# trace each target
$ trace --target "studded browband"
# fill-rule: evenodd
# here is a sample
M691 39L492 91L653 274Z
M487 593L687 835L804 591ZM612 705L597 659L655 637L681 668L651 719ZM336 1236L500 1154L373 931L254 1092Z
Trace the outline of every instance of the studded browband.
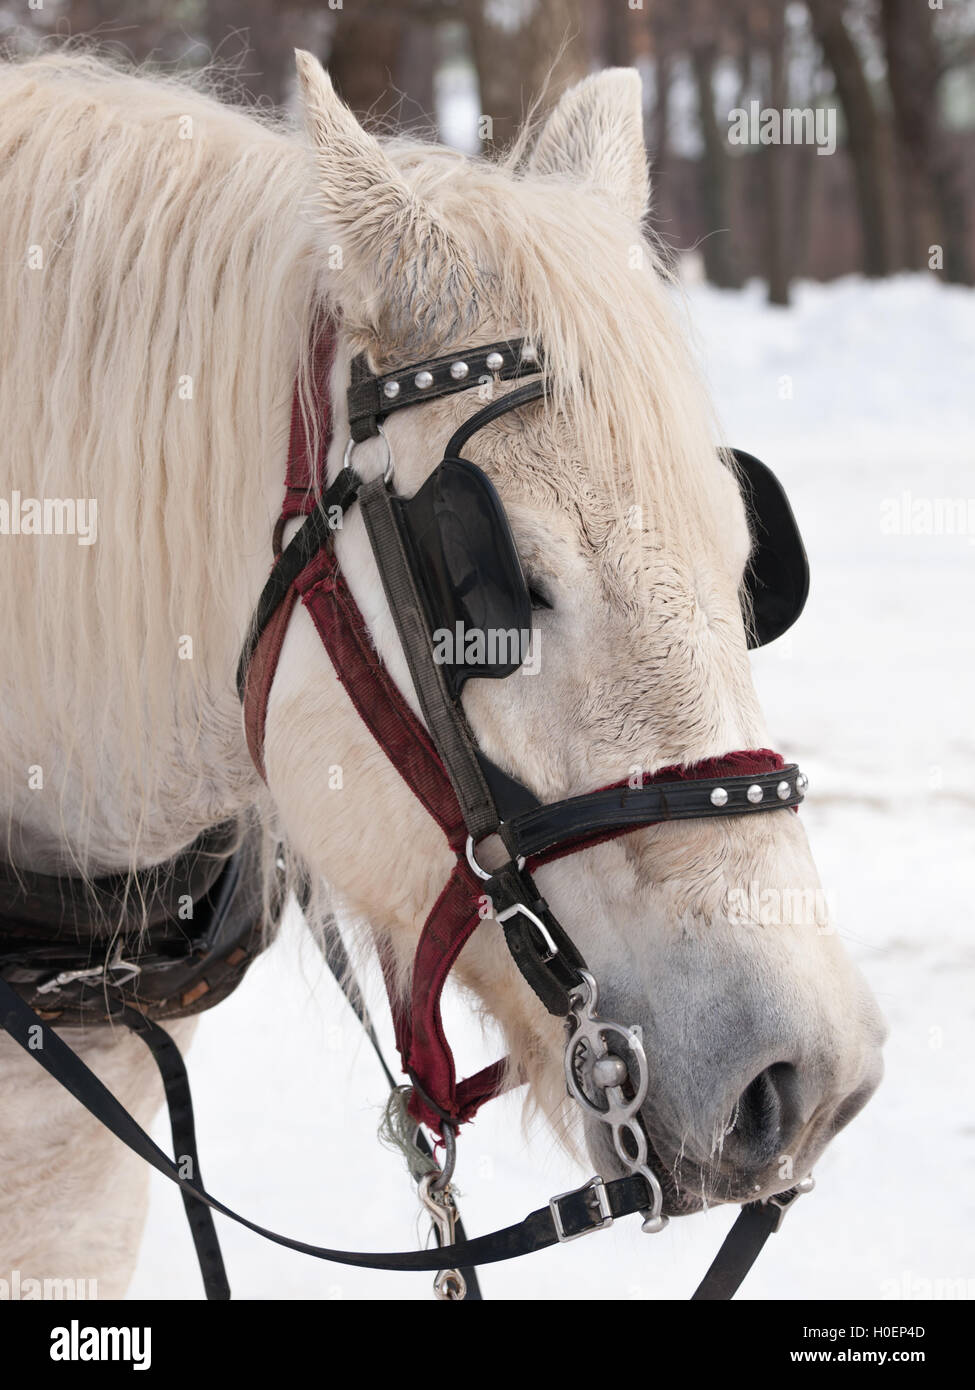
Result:
M351 378L347 396L350 432L353 441L357 443L377 434L379 422L394 410L469 389L479 383L489 386L496 381L506 381L537 374L541 369L541 355L536 348L522 339L498 342L457 354L430 359L411 366L408 370L378 375L373 374L364 355L356 356L351 365Z

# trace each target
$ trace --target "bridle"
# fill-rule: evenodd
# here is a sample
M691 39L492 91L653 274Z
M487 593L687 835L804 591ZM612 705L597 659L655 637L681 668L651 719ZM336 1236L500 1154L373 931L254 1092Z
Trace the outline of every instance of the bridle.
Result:
M566 1083L581 1107L608 1126L618 1160L647 1187L643 1229L650 1233L665 1226L661 1185L651 1166L640 1109L647 1096L650 1072L638 1029L598 1018L598 986L575 943L537 890L532 870L568 853L661 821L749 814L799 806L806 782L800 771L769 749L741 751L686 767L667 767L642 778L546 805L478 749L464 714L458 684L434 657L433 615L407 513L413 504L395 497L390 450L382 476L364 483L354 468L356 445L383 434L382 422L394 412L479 385L494 397L459 427L447 443L439 471L464 464L463 449L475 434L504 415L544 398L546 385L539 354L522 340L495 343L376 376L362 356L353 361L347 400L350 436L340 471L330 486L316 489L316 473L305 475L307 519L279 556L261 598L237 675L252 755L262 769L264 719L276 661L297 596L309 612L338 676L368 727L408 785L440 826L455 857L453 869L424 926L413 963L411 998L406 1005L389 989L402 1065L411 1082L410 1114L442 1137L454 1131L503 1085L505 1066L501 1062L458 1084L440 1015L440 993L457 956L482 919L477 905L486 894L515 964L548 1011L567 1020ZM425 723L417 720L374 652L363 621L334 559L333 535L352 507L359 507ZM490 836L504 846L506 862L490 870L479 863L479 848ZM327 381L332 344L319 342L316 382ZM308 459L307 446L295 446L301 417L295 405L291 458ZM592 1179L597 1211L605 1223L612 1218L602 1202L601 1179ZM494 388L527 375L535 379L497 397ZM285 519L300 511L292 476Z
M267 703L285 635L298 601L305 607L359 716L444 835L455 865L424 925L414 959L410 999L400 999L383 959L402 1067L410 1079L409 1114L440 1137L452 1153L457 1129L507 1084L509 1068L501 1061L459 1082L440 1014L440 994L461 950L482 921L481 902L487 896L516 966L547 1010L566 1021L566 1088L587 1114L606 1125L624 1177L592 1180L501 1232L430 1251L375 1255L313 1247L258 1227L211 1197L160 1151L59 1036L0 978L0 1024L125 1143L178 1185L198 1225L211 1207L280 1244L323 1258L370 1268L438 1270L449 1296L457 1297L456 1269L506 1259L605 1228L621 1216L640 1211L648 1234L664 1228L663 1195L641 1115L651 1075L639 1028L599 1017L598 983L569 934L541 896L532 875L540 865L639 828L668 821L746 815L798 807L807 784L799 769L768 749L738 751L686 766L674 766L547 805L478 749L459 698L464 680L481 672L448 668L435 658L432 626L438 603L475 601L468 590L432 592L426 559L439 559L436 498L401 499L392 491L393 470L365 483L354 469L356 445L382 433L382 422L392 413L447 394L534 377L476 412L452 435L435 476L445 498L467 497L505 560L493 570L490 546L483 565L519 605L524 584L502 506L486 477L461 455L470 437L505 414L545 397L541 357L523 341L496 343L377 376L362 357L353 362L348 396L349 440L342 468L329 486L322 485L328 438L328 385L335 339L327 332L317 341L313 379L321 431L318 454L312 450L296 390L284 506L275 534L276 562L259 601L237 674L248 744L261 776ZM424 720L418 720L379 658L334 556L334 533L352 507L359 506ZM747 1204L694 1298L730 1298L805 1181L774 1198ZM160 1029L148 1021L139 1030L161 1065L171 1108L189 1092ZM209 1297L225 1296L222 1263L202 1251L214 1233L209 1222L197 1242ZM449 1238L449 1171L424 1191ZM175 1134L177 1153L195 1152L191 1116ZM505 862L487 867L487 841L504 846ZM282 549L285 525L299 516L306 519ZM517 668L510 661L482 674L502 678ZM44 1048L34 1047L37 1026L43 1029Z

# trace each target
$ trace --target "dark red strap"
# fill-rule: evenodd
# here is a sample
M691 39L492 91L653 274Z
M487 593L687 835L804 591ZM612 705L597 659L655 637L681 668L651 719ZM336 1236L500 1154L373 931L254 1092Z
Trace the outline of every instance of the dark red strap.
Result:
M298 596L296 590L291 588L261 635L248 663L243 706L245 733L250 754L261 777L266 779L264 760L264 743L267 709L270 692L284 639Z
M330 407L329 379L334 359L336 337L331 327L327 327L316 339L313 349L310 386L310 412L319 423L317 451L314 446L314 436L310 437L305 428L305 417L301 409L300 392L296 383L293 399L285 482L286 493L282 508L282 519L287 520L309 513L314 508L316 493L325 487L325 467L332 433Z
M401 776L442 830L450 847L460 855L466 842L466 830L457 800L431 741L379 659L363 619L331 554L323 550L306 567L262 634L248 666L244 700L245 731L252 758L264 777L264 735L269 695L285 634L298 597L310 614L338 676L363 721ZM440 1013L440 997L449 969L478 922L479 883L460 860L425 925L414 966L412 1006L405 1007L387 970L386 980L403 1067L433 1104L424 1106L415 1091L417 1115L439 1131L444 1116L460 1124L499 1089L507 1062L498 1062L458 1084ZM297 384L292 405L285 496L276 532L276 551L286 522L310 513L326 483L325 468L331 434L329 383L336 339L329 329L317 339L313 353L310 410L319 423L317 447L306 429Z
M642 779L642 785L673 781L703 780L756 774L777 770L785 764L780 754L770 749L761 748L750 750L741 750L686 766L678 764L663 767ZM630 785L625 779L610 786L623 787Z
M322 550L296 580L297 590L325 645L336 673L366 726L423 806L442 829L452 850L459 853L466 845L466 830L460 808L432 742L381 662L359 610L331 554Z
M427 918L414 957L407 1050L403 1057L404 1069L419 1082L410 1107L413 1116L438 1130L443 1117L460 1124L467 1117L459 1112L454 1059L444 1031L440 1007L440 999L445 982L461 950L479 924L478 900L481 894L481 886L464 861L458 859L448 881Z
M321 637L337 675L370 733L444 834L454 853L461 854L466 843L466 829L457 799L431 741L378 657L360 612L330 552L321 551L299 577L295 586ZM426 919L414 961L410 1009L405 1009L385 971L403 1068L417 1083L411 1113L439 1133L444 1117L458 1125L471 1117L488 1096L495 1094L505 1063L498 1063L458 1085L452 1054L443 1029L439 1003L443 986L458 954L478 924L482 887L463 859L458 859L446 886Z

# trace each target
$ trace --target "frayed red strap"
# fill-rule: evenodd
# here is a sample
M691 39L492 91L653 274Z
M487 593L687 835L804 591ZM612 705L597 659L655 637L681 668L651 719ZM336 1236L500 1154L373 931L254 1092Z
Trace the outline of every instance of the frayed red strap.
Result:
M329 329L318 336L314 344L310 386L311 390L310 411L319 424L317 447L306 431L297 383L293 398L285 482L286 493L282 508L282 519L287 520L310 513L314 507L317 493L324 489L326 460L332 434L330 407L329 380L334 359L336 337Z

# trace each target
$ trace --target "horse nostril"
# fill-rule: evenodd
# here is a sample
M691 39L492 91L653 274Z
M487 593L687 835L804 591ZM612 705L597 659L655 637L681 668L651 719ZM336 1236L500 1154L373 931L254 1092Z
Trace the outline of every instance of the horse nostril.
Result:
M799 1117L798 1094L798 1079L796 1070L790 1063L777 1063L767 1068L754 1079L740 1096L726 1132L738 1150L740 1158L752 1165L767 1164L783 1151L796 1129Z

